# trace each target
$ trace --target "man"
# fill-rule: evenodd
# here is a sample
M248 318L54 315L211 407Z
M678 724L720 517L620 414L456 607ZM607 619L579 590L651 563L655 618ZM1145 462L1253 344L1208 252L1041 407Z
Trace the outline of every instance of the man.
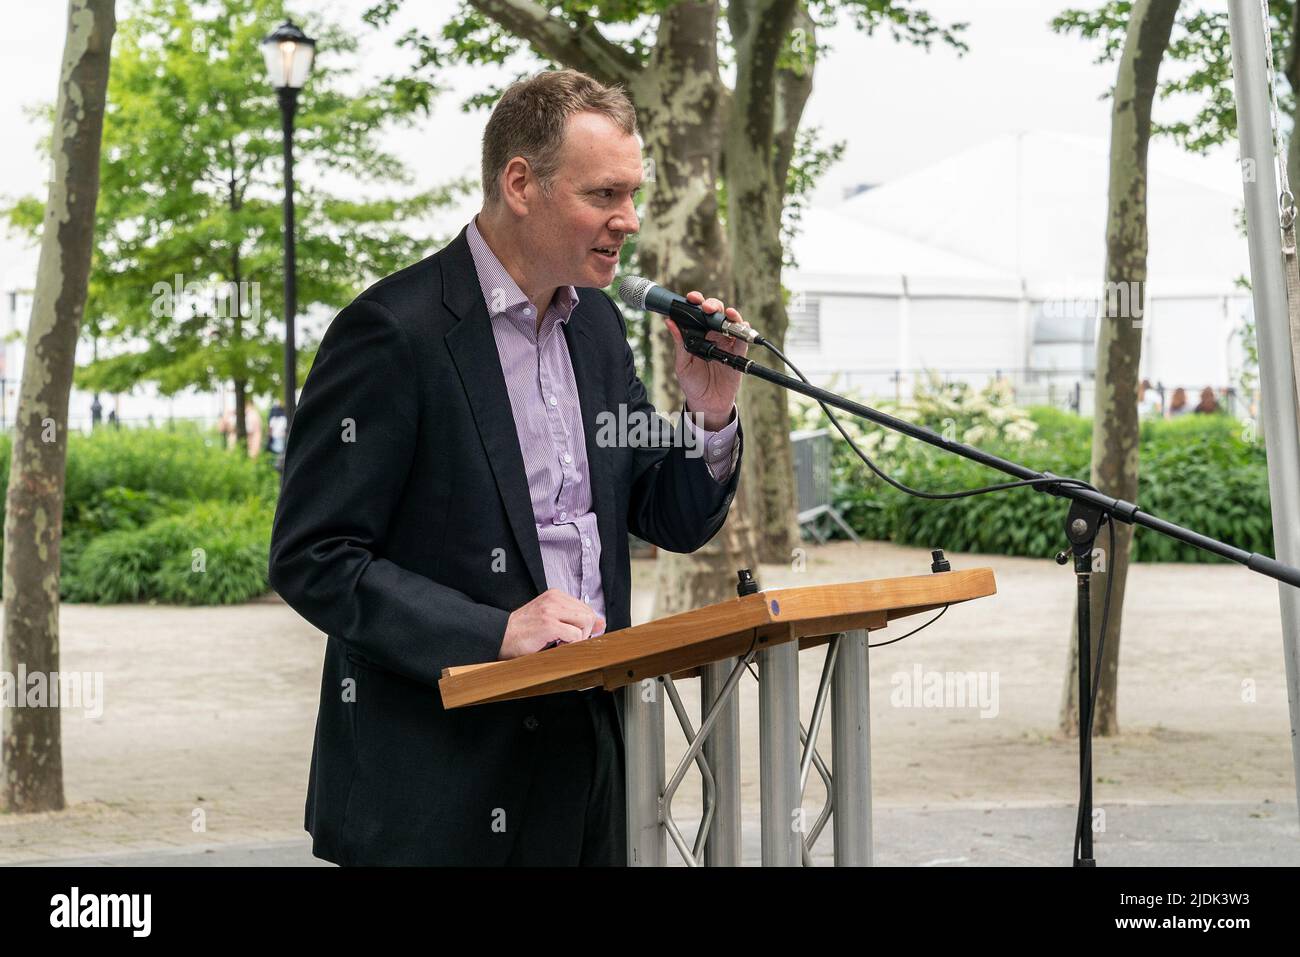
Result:
M373 285L337 316L325 334L291 426L270 552L270 583L297 612L328 635L305 816L317 856L343 864L625 864L627 858L621 717L613 694L592 689L452 710L443 709L436 686L445 667L512 658L630 626L629 532L671 551L691 552L709 541L723 524L737 485L742 437L735 406L739 373L689 356L673 323L678 380L695 423L682 424L696 441L683 443L655 412L636 373L621 314L602 289L614 280L620 245L640 228L632 202L644 176L633 111L624 94L568 70L548 72L510 87L496 106L483 137L484 208L446 249ZM613 443L599 439L598 422L628 422L628 433ZM724 304L693 291L688 298L714 313ZM711 332L719 346L744 355L744 344Z

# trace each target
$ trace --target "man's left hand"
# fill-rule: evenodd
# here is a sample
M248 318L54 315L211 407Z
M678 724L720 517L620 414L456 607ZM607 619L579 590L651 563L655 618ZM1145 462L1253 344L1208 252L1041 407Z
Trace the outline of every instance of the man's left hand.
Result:
M706 431L718 431L728 423L743 373L727 366L696 357L685 350L681 331L671 318L663 317L676 345L675 371L686 401L688 411L695 415L697 424ZM728 320L742 326L748 325L736 309L727 307L717 298L705 299L700 291L691 291L686 295L687 300L709 314L723 312ZM704 337L723 350L739 356L747 355L748 343L711 330Z

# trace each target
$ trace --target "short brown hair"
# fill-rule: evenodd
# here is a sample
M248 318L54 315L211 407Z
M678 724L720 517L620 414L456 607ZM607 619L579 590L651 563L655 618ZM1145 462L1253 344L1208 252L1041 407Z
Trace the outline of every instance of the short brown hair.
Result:
M548 70L513 84L503 93L494 108L483 134L481 166L482 183L485 206L500 200L499 177L511 159L518 156L526 159L545 191L549 191L560 164L568 117L583 112L594 112L608 117L628 135L637 134L635 110L620 86L605 86L586 74L570 69Z

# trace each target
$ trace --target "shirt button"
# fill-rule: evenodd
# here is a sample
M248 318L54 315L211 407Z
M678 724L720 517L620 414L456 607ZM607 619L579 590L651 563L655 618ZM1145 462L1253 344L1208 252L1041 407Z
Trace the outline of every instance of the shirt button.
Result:
M532 311L530 307L525 307L523 310L523 314L527 316L532 316Z
M561 511L560 514L560 519L563 520L567 518L567 512L565 511Z
M589 537L583 537L583 543L584 547L590 547L591 542Z
M583 596L583 601L585 602L589 602L590 600L589 595L585 594Z
M557 397L553 395L549 397L549 402L551 406L557 406Z
M569 464L572 462L572 458L570 454L566 452L563 457L564 464Z
M528 730L533 731L539 726L539 723L535 716L530 714L531 715L526 716L523 722L524 727Z

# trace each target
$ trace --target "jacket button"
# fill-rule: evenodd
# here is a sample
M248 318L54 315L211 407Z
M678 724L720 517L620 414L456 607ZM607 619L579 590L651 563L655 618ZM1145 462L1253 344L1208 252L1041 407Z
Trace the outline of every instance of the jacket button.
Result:
M534 715L529 715L524 718L523 724L525 728L531 731L536 730L539 724L539 723Z

